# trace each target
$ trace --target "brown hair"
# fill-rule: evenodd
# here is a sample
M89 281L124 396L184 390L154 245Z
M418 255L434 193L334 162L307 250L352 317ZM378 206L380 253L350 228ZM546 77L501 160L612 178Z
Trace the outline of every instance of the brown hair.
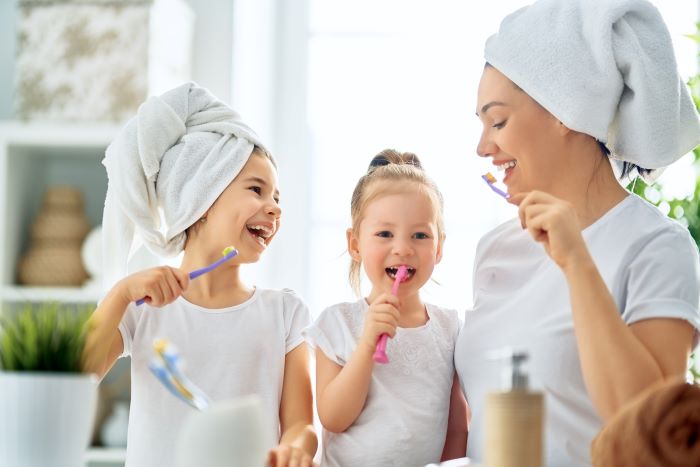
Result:
M433 203L438 233L438 240L441 244L445 237L443 213L444 203L442 195L434 181L427 176L417 156L409 152L402 153L392 149L385 149L375 156L370 163L366 174L359 179L354 189L351 201L351 231L357 236L366 206L373 200L383 195L405 191L405 185L398 182L407 182L425 191ZM356 294L360 296L360 272L361 262L351 258L349 273L349 281ZM393 182L395 188L387 190L386 186L382 186L383 190L378 189L379 182Z

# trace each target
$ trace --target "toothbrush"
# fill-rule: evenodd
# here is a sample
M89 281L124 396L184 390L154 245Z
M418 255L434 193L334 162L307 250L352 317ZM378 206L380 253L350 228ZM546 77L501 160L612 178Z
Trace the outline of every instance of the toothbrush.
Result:
M193 271L189 273L190 280L194 279L202 275L211 271L232 258L238 254L238 252L233 246L227 246L222 252L223 257L215 262L207 266ZM143 297L135 302L137 306L142 305L145 301L147 297Z
M375 351L373 355L374 362L385 364L389 362L386 352L386 348L388 336L387 334L382 334L378 340ZM398 292L399 284L407 278L408 272L407 266L402 265L398 268L391 291L393 295L397 296Z
M156 356L151 361L149 367L151 371L171 393L184 402L193 407L200 410L207 408L210 404L209 398L195 385L184 375L180 368L181 358L176 349L165 339L159 339L154 344L154 352Z
M498 180L489 172L481 176L482 178L489 186L494 192L506 199L510 198L510 195L497 187L493 184Z

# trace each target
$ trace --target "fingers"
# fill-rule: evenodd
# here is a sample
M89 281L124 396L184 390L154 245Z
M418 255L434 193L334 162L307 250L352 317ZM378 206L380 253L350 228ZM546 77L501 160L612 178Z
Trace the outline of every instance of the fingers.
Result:
M172 302L180 296L189 284L189 277L180 269L164 266L145 271L140 275L141 279L141 291L140 295L146 297L146 302L155 307L160 307Z
M270 451L267 457L266 465L272 467L311 467L314 465L311 457L305 452L298 448L285 445L280 445Z

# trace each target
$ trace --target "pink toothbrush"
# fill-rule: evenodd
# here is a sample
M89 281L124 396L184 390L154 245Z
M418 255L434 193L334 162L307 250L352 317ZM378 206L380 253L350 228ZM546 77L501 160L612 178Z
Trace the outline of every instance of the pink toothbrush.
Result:
M386 352L386 348L388 336L387 334L382 334L378 340L375 351L373 355L374 362L385 364L389 362ZM392 288L392 294L396 296L398 292L399 284L407 278L408 272L407 266L402 265L398 268Z

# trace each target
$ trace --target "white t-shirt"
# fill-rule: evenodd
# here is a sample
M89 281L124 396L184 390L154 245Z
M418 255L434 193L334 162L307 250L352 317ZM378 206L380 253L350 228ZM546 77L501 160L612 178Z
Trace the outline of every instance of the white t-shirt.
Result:
M546 465L566 467L590 465L590 443L602 426L585 388L575 337L568 286L561 270L521 226L517 218L487 233L478 245L474 273L474 310L467 311L455 352L455 363L473 414L468 446L468 455L481 463L484 459L484 426L485 394L500 389L504 363L487 359L488 351L507 347L528 350L530 358L526 366L532 388L545 392L545 443ZM624 322L630 324L649 318L679 318L700 329L698 308L700 276L697 248L685 227L663 215L654 207L635 195L629 195L582 232L583 237L601 275L612 295Z
M374 366L366 403L361 413L352 425L343 433L333 433L323 429L323 467L422 466L439 460L444 446L450 402L451 387L454 375L453 354L460 323L456 312L426 304L429 319L425 325L414 328L398 328L394 338L387 341L388 364ZM315 323L303 332L305 339L315 349L319 349L331 360L342 366L349 361L361 337L368 305L364 299L353 303L341 303L325 309Z
M126 465L132 467L175 466L176 441L183 423L194 410L171 394L152 374L147 366L153 355L153 342L158 338L166 338L175 345L182 356L185 374L215 402L251 394L258 394L262 399L264 412L269 425L267 430L273 437L266 442L272 448L279 440L279 407L282 389L286 354L303 342L301 331L311 322L308 309L298 296L288 290L281 291L256 289L251 298L239 305L221 309L207 309L188 302L182 297L162 308L130 305L119 327L124 343L124 356L131 355L132 387Z

